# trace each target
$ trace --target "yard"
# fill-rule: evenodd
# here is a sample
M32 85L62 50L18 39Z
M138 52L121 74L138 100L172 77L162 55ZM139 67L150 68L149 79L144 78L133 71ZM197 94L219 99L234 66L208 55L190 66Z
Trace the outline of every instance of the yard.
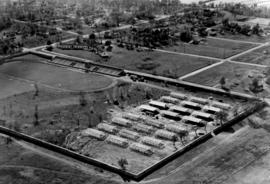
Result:
M227 58L252 48L252 47L256 46L255 44L241 43L234 42L230 41L226 41L213 38L206 38L206 42L202 42L197 45L192 44L188 44L181 42L177 42L175 46L165 47L161 49L177 52L192 54L205 56L223 59Z
M159 75L168 77L173 78L177 78L184 75L217 62L219 60L213 60L195 57L178 54L173 54L165 53L154 51L144 51L138 52L134 50L131 51L120 47L114 46L112 53L108 53L112 56L108 61L103 61L100 57L93 53L87 51L69 50L54 49L54 52L56 52L68 55L82 58L91 60L97 62L102 62L105 64L125 69L130 70L143 72L148 73L155 75Z

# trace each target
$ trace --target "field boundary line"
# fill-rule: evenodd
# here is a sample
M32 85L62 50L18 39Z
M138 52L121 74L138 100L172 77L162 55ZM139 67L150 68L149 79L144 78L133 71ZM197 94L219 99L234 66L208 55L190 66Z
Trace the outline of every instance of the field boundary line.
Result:
M233 42L244 43L250 44L261 45L265 43L256 42L246 41L240 40L236 40L228 38L224 38L218 37L208 36L208 38L219 40L229 41Z
M202 72L212 68L220 65L228 61L224 60L222 61L221 61L217 63L215 63L206 67L200 69L190 73L179 78L181 80L183 80L187 78L198 74Z

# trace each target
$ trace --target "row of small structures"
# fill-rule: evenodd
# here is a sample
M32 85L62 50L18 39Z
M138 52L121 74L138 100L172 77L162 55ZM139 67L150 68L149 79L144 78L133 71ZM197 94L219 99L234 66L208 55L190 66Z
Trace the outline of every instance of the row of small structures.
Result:
M147 105L145 104L138 107L138 113L126 113L121 116L123 117L112 117L111 123L105 122L97 125L96 129L90 128L83 131L81 135L93 137L99 140L125 148L129 147L129 149L146 155L150 155L154 153L153 148L158 149L162 149L166 147L164 140L169 141L176 141L180 136L188 134L187 129L179 124L165 123L168 121L172 121L179 123L191 124L200 127L204 126L215 119L215 114L231 108L231 105L217 101L195 97L189 97L183 94L177 93L171 93L170 96L162 96L159 101L150 101ZM164 119L161 122L160 118Z

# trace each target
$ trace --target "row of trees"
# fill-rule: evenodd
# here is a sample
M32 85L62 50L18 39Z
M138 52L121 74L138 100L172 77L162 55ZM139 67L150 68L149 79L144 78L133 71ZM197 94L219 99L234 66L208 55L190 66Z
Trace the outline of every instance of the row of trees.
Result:
M258 24L252 27L249 25L248 24L240 25L237 23L231 22L227 19L224 19L222 22L222 30L227 31L233 33L239 33L244 35L249 36L252 34L261 35L263 32L262 28Z

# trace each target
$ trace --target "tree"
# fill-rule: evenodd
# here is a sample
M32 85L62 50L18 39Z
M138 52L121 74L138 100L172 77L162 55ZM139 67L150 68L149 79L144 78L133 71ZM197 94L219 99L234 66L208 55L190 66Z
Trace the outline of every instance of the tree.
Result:
M255 96L259 96L257 95L262 92L264 89L263 90L263 85L261 84L260 83L258 78L256 76L252 81L251 85L250 83L249 85L249 89Z
M38 105L35 105L34 119L33 124L35 125L33 126L38 126L39 124L39 116L38 109Z
M176 143L178 139L176 136L173 136L172 143L173 141L173 146L175 150L176 152L177 150L177 148Z
M80 92L79 95L79 103L82 107L87 105L87 101L85 97L85 94L82 92Z
M224 76L220 79L220 86L222 87L226 84L226 80Z
M184 42L190 42L193 38L193 37L190 30L186 29L188 30L186 30L180 34L180 40Z
M221 125L222 123L223 125L223 122L227 121L228 117L228 113L227 112L222 110L223 111L221 111L217 113L216 114L216 118L219 119Z
M128 165L128 161L124 158L122 158L118 160L118 164L123 171L126 171L126 165Z

